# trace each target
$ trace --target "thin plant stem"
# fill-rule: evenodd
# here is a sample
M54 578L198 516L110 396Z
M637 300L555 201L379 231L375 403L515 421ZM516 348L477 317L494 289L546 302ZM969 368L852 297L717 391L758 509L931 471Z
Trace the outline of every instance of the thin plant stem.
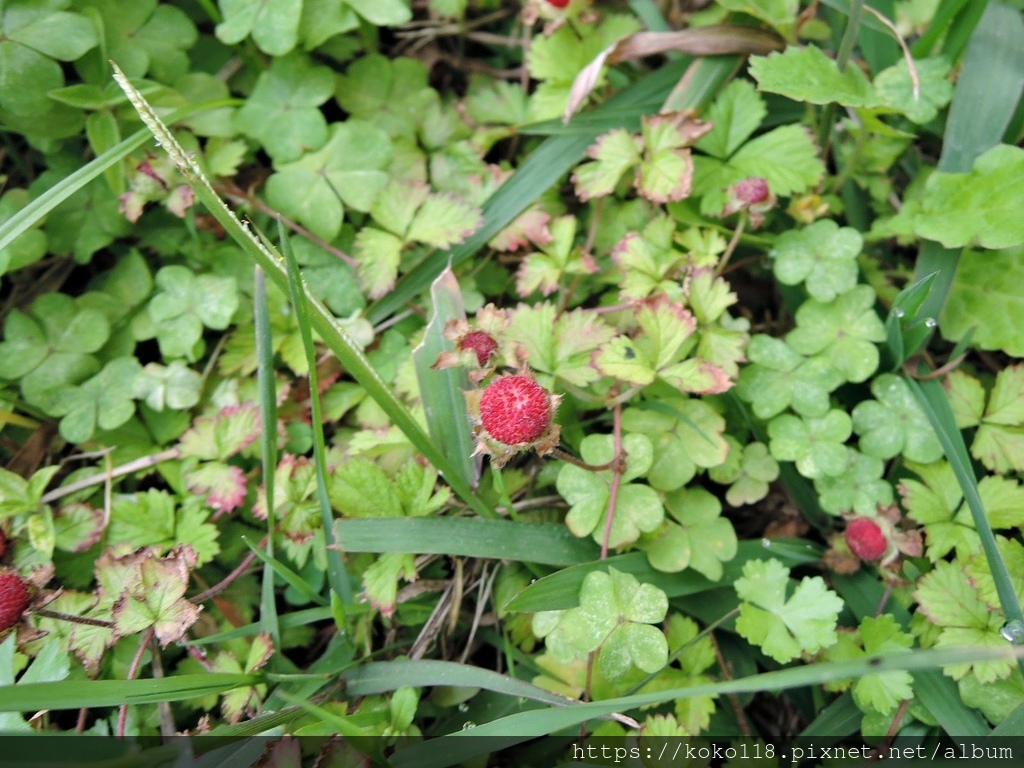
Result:
M137 676L145 650L149 647L150 640L154 635L154 629L151 627L142 639L138 649L130 665L126 678L128 680L133 680ZM117 723L117 735L120 739L125 737L127 713L128 704L123 704L119 707Z
M178 449L174 448L135 460L105 472L82 479L66 486L55 489L43 495L39 501L44 505L92 486L100 484L112 479L150 468L165 461L176 459L180 456Z
M625 469L624 459L625 455L622 446L622 431L621 404L617 404L613 411L613 457L611 469L613 473L609 494L608 508L602 540L600 559L606 559L608 555L609 542L617 504L617 499L623 473Z
M749 739L752 737L752 733L736 693L728 693L727 697L734 712L738 724L745 737ZM716 640L712 632L709 636L722 676L726 680L731 680L732 678L724 657Z
M190 599L194 604L200 604L215 596L224 590L247 570L256 558L256 553L250 553L245 559L220 582L198 594ZM260 549L266 546L269 536L266 536L259 545Z
M748 217L746 210L740 210L739 219L736 227L724 253L723 254L715 271L715 276L721 276L739 243L747 222Z
M115 625L111 622L103 620L84 617L46 609L38 609L32 612L38 616L46 618L89 626L113 629Z
M551 455L573 465L586 470L594 472L604 471L612 468L615 463L615 459L604 464L598 465L589 464L575 457L559 448L555 448Z

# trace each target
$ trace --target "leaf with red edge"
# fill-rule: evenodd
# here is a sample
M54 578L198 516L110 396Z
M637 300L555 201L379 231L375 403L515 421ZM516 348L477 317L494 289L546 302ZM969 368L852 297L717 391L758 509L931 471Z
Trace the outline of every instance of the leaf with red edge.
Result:
M69 552L83 552L89 549L99 541L105 527L104 512L81 502L62 507L54 518L54 528L56 536L56 545L59 549Z
M261 425L259 407L255 402L247 401L238 405L227 406L214 416L203 416L196 419L192 427L182 435L179 446L182 457L193 457L203 460L218 460L223 461L238 453L256 440L260 433Z
M245 476L241 468L219 462L207 462L183 473L188 489L195 493L205 494L208 505L219 513L230 513L245 501L247 487Z
M401 578L411 581L416 579L415 556L410 554L394 553L387 553L379 556L377 560L367 568L363 575L364 590L372 606L387 618L394 613L397 599L397 585Z
M195 553L190 546L178 546L163 558L156 558L151 550L142 550L134 560L133 567L139 569L135 589L124 595L114 604L113 617L116 634L126 636L152 627L163 648L180 638L199 618L200 608L183 597L188 586L190 570L196 563Z
M512 252L526 247L531 243L537 246L543 246L548 244L553 240L553 236L548 227L552 216L536 206L527 210L514 220L491 240L487 245L496 250L506 252Z

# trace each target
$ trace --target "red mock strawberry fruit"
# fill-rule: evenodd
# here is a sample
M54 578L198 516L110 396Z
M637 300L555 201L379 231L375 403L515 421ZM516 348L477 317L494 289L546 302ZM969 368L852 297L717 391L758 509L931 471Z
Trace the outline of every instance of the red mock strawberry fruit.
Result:
M461 351L472 351L475 355L480 367L486 366L497 350L498 346L497 342L487 331L475 330L466 334L458 343L458 349Z
M468 410L474 421L474 434L478 440L475 454L491 455L493 464L501 468L513 455L533 448L542 456L551 453L558 444L561 429L554 421L554 414L561 397L552 395L539 384L527 368L523 368L519 372L496 377L487 387L466 392Z
M570 0L545 0L549 5L559 9L563 9L569 5Z
M15 626L21 619L30 601L28 589L23 579L15 572L3 569L0 573L0 632L4 632Z
M870 562L881 560L889 548L889 543L879 523L870 518L860 517L853 520L849 523L845 531L845 539L852 552L863 561Z

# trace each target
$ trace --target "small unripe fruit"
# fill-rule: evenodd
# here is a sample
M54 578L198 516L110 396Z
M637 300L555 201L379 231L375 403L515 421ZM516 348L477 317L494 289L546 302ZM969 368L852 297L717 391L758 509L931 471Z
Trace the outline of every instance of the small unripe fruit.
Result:
M882 559L888 549L888 541L880 525L873 519L861 517L851 521L845 531L845 538L850 549L857 557L864 561L870 562Z
M16 625L21 619L30 601L29 593L24 581L17 573L8 570L0 571L0 632L6 631Z
M756 177L751 177L737 182L734 186L734 192L736 197L739 201L748 205L762 203L768 200L770 196L770 190L767 182L764 178Z
M528 374L520 373L498 378L485 389L480 399L480 419L483 427L491 437L508 445L520 445L530 443L540 438L551 425L552 409L549 393Z
M484 331L478 330L468 332L459 342L458 347L461 351L471 350L475 353L478 363L481 367L485 366L489 361L496 351L498 346L497 342L491 335Z

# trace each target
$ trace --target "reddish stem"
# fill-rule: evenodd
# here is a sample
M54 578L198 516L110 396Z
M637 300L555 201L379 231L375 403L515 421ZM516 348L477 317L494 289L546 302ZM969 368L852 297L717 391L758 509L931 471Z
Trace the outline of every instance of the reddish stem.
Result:
M600 557L602 560L607 558L611 531L616 510L618 493L624 468L622 442L621 404L616 404L613 413L613 459L611 468L613 473L609 494L608 510L605 523Z
M133 680L138 673L142 660L145 651L149 645L150 641L154 634L154 629L151 627L147 632L140 643L139 648L131 664L126 677L127 680ZM128 704L124 704L119 707L117 726L117 735L120 739L125 737L127 711Z

